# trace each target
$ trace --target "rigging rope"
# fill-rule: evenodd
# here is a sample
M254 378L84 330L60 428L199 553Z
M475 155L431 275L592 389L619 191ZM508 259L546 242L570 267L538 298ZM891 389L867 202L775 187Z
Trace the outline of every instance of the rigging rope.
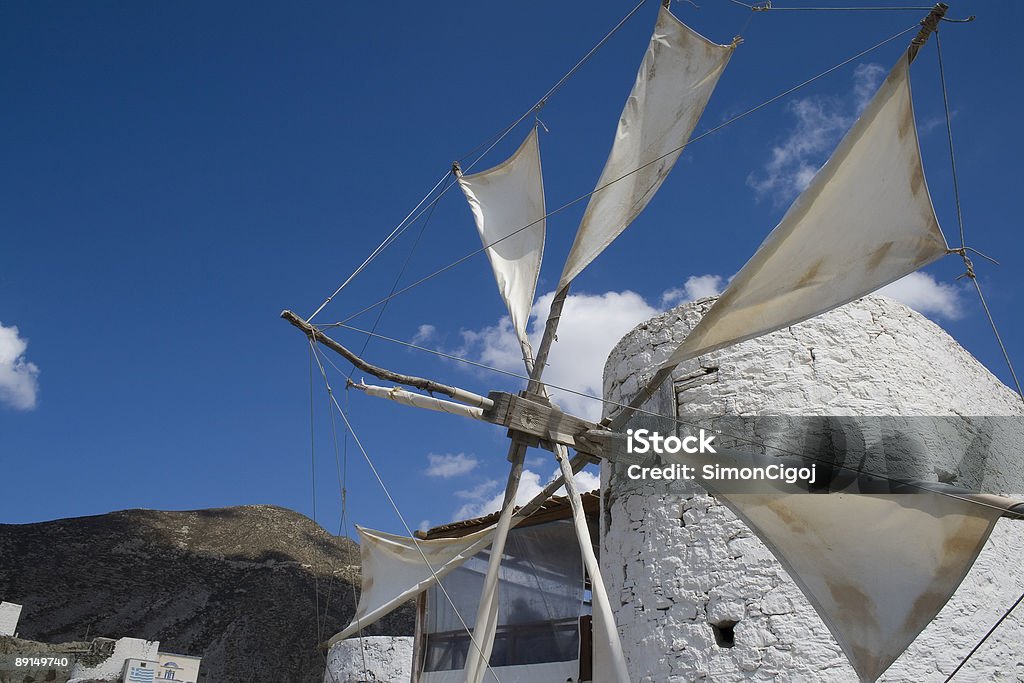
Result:
M495 136L492 143L466 167L467 172L477 163L520 123L533 113L539 112L551 97L556 94L573 75L602 47L637 13L646 2L646 0L641 1L631 10L592 48L529 109ZM489 143L485 141L459 158L459 162L472 154Z
M931 6L878 6L860 7L856 6L842 7L775 7L770 0L767 0L761 3L751 4L737 0L728 0L732 3L746 8L756 12L779 11L901 11L905 10L922 11L927 11L934 8Z
M436 199L430 204L421 228L412 245L401 268L396 276L391 288L389 295L394 293L398 286L400 281L413 257L437 205ZM387 307L387 303L381 306L371 329L375 332L381 321ZM367 336L361 349L359 354L360 358L365 352L371 336ZM437 199L440 199L454 183L444 188ZM350 380L357 367L353 364L352 368L348 375Z
M314 402L313 383L313 355L316 350L311 348L309 363L309 395L310 417L310 455L311 477L312 519L315 525L317 522L316 487L315 446ZM319 582L316 568L312 564L312 554L310 565L313 569L313 575L315 599L315 610L317 642L322 642L322 630L320 614Z
M339 414L370 469L420 555L435 582L440 589L468 635L473 646L479 652L483 652L448 592L427 559L418 541L396 503L390 492L361 442L346 414L335 397L324 367L320 360L320 354L313 340L309 339L309 343L324 381L328 395L335 408ZM486 662L487 669L498 683L501 681L491 667L489 662Z
M403 232L410 219L423 204L444 182L450 174L449 169L435 185L420 201L414 208L371 253L335 291L306 319L310 321L318 314L358 275L385 249Z
M1017 599L1005 612L950 674L944 681L944 683L949 683L963 667L967 662L981 647L995 631L1024 599L1024 592Z
M520 123L532 113L539 112L551 97L558 92L572 76L604 46L633 15L645 4L647 0L642 0L624 17L529 109L520 117L493 136L459 158L460 162L486 145L486 149L480 154L465 168L466 172L475 165ZM446 186L432 201L427 207L423 207L424 203L444 182L452 172L449 168L435 185L391 232L352 273L306 320L310 322L357 276L392 243L427 209L436 204L453 185Z
M780 93L708 130L693 138L686 143L634 169L629 172L570 201L545 214L540 218L512 232L505 236L470 252L458 259L398 290L386 297L344 318L341 323L346 323L448 271L492 247L571 207L598 192L682 150L687 146L699 141L826 76L892 41L897 39L908 33L919 29L919 23L897 33L850 57L822 72ZM340 323L335 323L324 327L335 326Z
M971 260L967 255L964 221L960 197L957 169L953 141L947 85L942 56L940 32L935 30L935 39L944 109L952 176L953 190L960 237L960 247L957 251L962 257L966 270L964 275L972 281L977 291L981 303L1020 397L1024 402L1024 391L1014 369L1011 359L1000 334L993 316L987 304L973 267Z
M974 284L983 308L1008 367L1020 397L1024 402L1024 392L1014 370L1011 360L983 294L971 261L967 254L965 231L960 195L951 124L951 114L949 106L948 92L942 55L940 32L936 30L935 38L940 78L951 167L955 204L961 244L958 251L964 262L966 270L965 274ZM949 683L1024 599L1023 592L960 662L943 683Z
M336 419L328 399L328 413L330 417L331 430L334 449L341 507L338 535L352 542L350 531L348 527L347 504L347 432L345 433L344 466L339 452ZM361 622L358 616L358 603L355 586L350 584L354 617L356 621L362 662L364 672L369 672L366 656L366 647L363 638ZM337 576L337 566L331 565L331 580L328 586L328 591L325 609L325 627ZM338 682L332 671L332 677ZM320 643L324 639L320 635Z

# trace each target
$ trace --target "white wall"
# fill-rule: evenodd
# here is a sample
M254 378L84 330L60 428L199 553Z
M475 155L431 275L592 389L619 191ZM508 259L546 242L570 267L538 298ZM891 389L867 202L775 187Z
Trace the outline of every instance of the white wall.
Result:
M368 636L363 638L353 637L335 644L329 651L323 683L350 683L368 681L375 683L404 683L410 680L413 654L413 637Z
M88 667L76 663L72 669L70 683L95 680L108 681L118 681L122 674L126 660L131 659L138 659L156 662L158 657L159 641L150 641L134 638L120 638L116 643L113 654L108 658L96 666Z
M183 683L197 683L200 671L201 658L171 653L158 652L157 680L161 680L167 671L174 671L174 680Z
M0 602L0 635L14 636L17 631L17 626L22 609L21 605L5 602Z
M761 680L856 681L857 677L824 624L771 553L729 510L694 484L664 486L627 484L615 466L603 466L602 565L634 683ZM902 305L880 298L868 298L788 329L702 357L678 369L676 378L698 373L700 365L719 368L707 381L675 395L664 391L654 402L675 402L681 419L697 420L730 415L1024 415L1020 400L936 325ZM1024 569L1018 561L1024 551L1024 522L1000 521L976 564L951 601L911 647L880 679L884 681L941 681L1024 589ZM626 401L691 328L711 302L704 301L682 307L640 325L613 350L605 369L605 398ZM1001 626L960 675L967 681L1024 680L1024 610L1019 610ZM988 469L985 482L989 492L1024 493L1020 460ZM734 648L718 647L710 624L736 620Z

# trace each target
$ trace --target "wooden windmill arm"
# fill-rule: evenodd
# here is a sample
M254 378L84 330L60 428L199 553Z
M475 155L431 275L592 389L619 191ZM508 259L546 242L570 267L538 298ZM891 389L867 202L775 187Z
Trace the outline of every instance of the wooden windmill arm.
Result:
M440 383L424 378L394 372L369 363L336 341L331 338L290 310L283 310L281 317L302 331L312 340L336 352L361 370L381 379L414 387L430 393L440 393L464 404L482 408L489 407L490 403L487 398L460 388Z

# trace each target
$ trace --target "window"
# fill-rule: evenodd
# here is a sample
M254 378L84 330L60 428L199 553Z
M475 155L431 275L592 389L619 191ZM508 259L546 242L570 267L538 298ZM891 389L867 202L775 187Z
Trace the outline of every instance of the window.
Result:
M584 571L572 523L566 519L515 529L510 532L499 576L500 594L498 625L490 662L494 667L576 661L579 656L579 621L584 605ZM424 630L426 634L424 671L458 670L464 667L471 643L462 621L472 630L489 557L485 550L444 578L441 582L454 604L449 603L442 590L436 586L427 592L427 614Z

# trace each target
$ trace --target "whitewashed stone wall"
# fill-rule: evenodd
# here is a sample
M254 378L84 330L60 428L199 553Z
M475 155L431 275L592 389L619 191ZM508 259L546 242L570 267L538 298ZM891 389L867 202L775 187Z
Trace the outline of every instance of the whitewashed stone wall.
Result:
M323 683L352 683L359 682L388 683L402 683L410 680L413 654L413 637L369 636L361 638L351 638L335 644L329 651Z
M22 609L22 605L6 602L0 602L0 635L13 636L17 633L17 627Z
M75 683L79 681L120 681L123 673L125 662L129 659L138 659L156 662L158 658L159 641L150 641L134 638L119 638L116 643L113 654L105 660L95 666L89 667L76 663L72 669L69 683Z
M633 680L640 683L703 681L857 681L856 674L814 610L771 553L729 510L692 483L673 484L672 490L624 483L620 469L603 466L602 565ZM680 367L673 376L680 391L665 391L653 400L659 410L676 409L681 420L697 421L735 415L1024 415L1021 400L937 326L899 303L871 296L808 322L704 356ZM1000 520L981 556L950 603L880 680L909 682L942 681L1024 589L1024 522ZM628 334L611 353L605 369L605 398L620 402L628 399L695 324L714 300L701 300L649 320ZM956 678L963 681L1024 681L1024 608L1009 618ZM987 468L983 485L988 493L1024 493L1021 459ZM735 623L733 647L717 644L713 626Z

